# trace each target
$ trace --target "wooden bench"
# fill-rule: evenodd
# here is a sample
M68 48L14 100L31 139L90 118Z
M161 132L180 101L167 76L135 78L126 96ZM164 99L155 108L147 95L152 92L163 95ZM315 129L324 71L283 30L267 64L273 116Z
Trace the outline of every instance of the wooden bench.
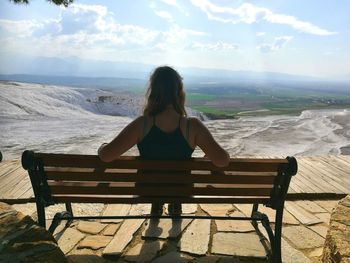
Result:
M103 219L160 218L191 218L239 220L250 220L257 230L257 221L261 221L268 234L271 247L269 255L273 262L281 262L281 233L284 203L292 175L297 174L297 163L295 157L288 157L284 159L246 159L232 158L229 165L224 168L219 168L213 165L208 159L200 158L194 158L184 161L166 161L142 160L137 157L126 156L110 163L105 163L99 160L98 156L84 155L37 153L30 151L25 151L22 156L22 166L28 171L35 196L39 225L45 227L45 207L59 203L66 203L66 211L56 214L49 230L54 231L60 220L87 219ZM203 216L188 215L172 216L157 216L147 215L133 216L129 215L104 217L98 216L74 216L71 203L117 203L126 204L151 203L159 201L166 203L173 202L187 203L248 204L253 204L251 217ZM267 216L258 210L259 203L276 210L275 226L273 232ZM160 188L157 184L162 184Z

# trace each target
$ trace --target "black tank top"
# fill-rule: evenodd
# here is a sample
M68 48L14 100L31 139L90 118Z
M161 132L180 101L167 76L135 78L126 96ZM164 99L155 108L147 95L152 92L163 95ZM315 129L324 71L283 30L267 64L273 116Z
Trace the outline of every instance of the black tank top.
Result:
M145 136L137 145L141 158L145 159L158 160L183 160L191 158L194 149L192 149L183 135L180 128L180 124L181 116L180 118L178 127L174 131L170 132L165 132L155 125L155 117L154 117L152 126L148 133ZM187 125L187 131L186 133L188 137L188 122Z

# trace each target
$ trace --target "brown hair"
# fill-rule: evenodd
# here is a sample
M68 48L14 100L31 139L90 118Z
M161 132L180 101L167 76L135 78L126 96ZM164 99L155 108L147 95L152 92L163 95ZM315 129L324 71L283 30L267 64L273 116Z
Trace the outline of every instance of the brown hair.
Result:
M146 95L147 99L147 102L144 109L144 115L154 116L166 109L168 105L172 105L177 113L178 113L182 116L186 116L187 114L185 110L185 94L183 88L183 84L182 79L178 72L172 68L168 66L163 66L155 69L151 75Z

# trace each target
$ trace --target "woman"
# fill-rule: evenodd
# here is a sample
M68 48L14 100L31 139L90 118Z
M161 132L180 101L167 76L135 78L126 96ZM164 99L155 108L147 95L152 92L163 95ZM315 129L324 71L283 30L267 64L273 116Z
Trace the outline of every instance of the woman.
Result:
M185 95L181 76L172 68L167 66L163 66L155 69L150 78L150 82L147 92L147 102L144 110L144 114L133 121L121 131L119 135L109 143L101 145L98 151L99 156L102 161L109 162L116 159L137 143L141 158L160 160L182 160L190 158L196 146L200 147L208 158L212 161L214 165L221 167L227 166L229 162L229 155L215 140L209 131L199 119L187 117L185 109ZM174 214L181 214L181 204L169 204L169 213ZM152 204L151 214L158 214L162 214L162 203Z

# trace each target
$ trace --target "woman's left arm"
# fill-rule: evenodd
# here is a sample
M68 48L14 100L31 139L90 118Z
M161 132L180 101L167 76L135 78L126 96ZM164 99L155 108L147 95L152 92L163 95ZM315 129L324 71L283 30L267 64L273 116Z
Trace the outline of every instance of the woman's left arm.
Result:
M142 134L143 120L144 117L139 117L126 126L110 143L105 143L100 146L98 150L98 155L101 160L105 162L110 162L119 158L122 154L128 150L133 146L138 143L140 139Z

